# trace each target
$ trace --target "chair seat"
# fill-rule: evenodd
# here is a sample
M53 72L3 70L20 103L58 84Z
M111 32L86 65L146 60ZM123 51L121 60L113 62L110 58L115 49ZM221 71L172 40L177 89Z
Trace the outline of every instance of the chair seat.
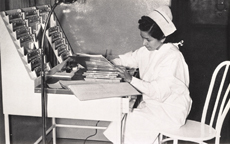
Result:
M160 133L171 138L176 139L190 141L198 141L196 142L202 141L209 140L215 137L216 135L216 130L210 126L196 121L191 120L187 120L185 125L184 125L180 128L176 130L174 129L161 131L163 132Z

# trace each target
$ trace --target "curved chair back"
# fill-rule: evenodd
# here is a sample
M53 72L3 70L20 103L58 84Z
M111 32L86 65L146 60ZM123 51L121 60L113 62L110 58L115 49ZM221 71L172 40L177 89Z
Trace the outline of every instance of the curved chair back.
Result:
M229 68L230 64L230 61L224 61L217 66L213 73L209 87L207 95L205 102L204 108L203 109L201 122L204 123L205 123L215 128L219 137L220 133L220 132L225 118L229 110L230 106L230 101L228 97L228 96L230 89L230 83L229 85L230 77L230 72ZM207 111L209 110L210 106L210 101L213 95L213 90L215 85L217 85L217 93L215 96L216 98L213 109L212 110L211 118L209 123L207 123ZM219 80L221 81L216 84L218 79L219 82Z

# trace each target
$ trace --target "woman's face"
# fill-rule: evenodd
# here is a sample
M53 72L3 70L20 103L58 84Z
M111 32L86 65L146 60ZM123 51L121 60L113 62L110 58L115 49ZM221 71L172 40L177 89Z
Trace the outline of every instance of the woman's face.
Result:
M140 34L143 40L143 46L145 46L149 51L153 51L159 48L162 44L163 43L159 40L154 38L147 33L149 32L141 31L140 30Z

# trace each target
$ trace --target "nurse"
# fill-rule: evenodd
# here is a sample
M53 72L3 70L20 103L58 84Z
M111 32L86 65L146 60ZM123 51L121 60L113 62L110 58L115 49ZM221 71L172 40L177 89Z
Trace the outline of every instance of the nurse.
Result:
M176 129L184 124L191 108L192 101L188 90L189 84L189 74L188 67L181 52L179 50L178 46L172 43L164 43L165 38L177 30L172 22L172 16L170 8L167 6L161 6L153 11L147 16L142 16L138 23L139 23L140 35L143 40L143 46L137 50L120 55L118 58L111 60L114 64L132 68L139 68L139 72L140 78L134 77L124 70L120 69L120 74L123 79L128 82L142 93L143 100L138 107L128 114L125 127L124 140L124 144L150 144L157 143L157 138L162 129ZM111 123L104 133L107 138L114 143L113 130L115 124Z

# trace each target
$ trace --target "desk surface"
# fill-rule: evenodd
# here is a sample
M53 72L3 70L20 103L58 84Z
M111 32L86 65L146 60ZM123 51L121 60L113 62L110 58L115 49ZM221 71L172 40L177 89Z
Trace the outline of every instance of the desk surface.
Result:
M71 75L68 77L64 77L60 76L60 77L57 75L54 76L52 75L47 76L47 78L46 83L49 84L57 83L58 81L63 80L69 81L76 80L84 80L84 77L82 75L83 71L79 71L75 72L71 77ZM54 94L62 94L73 95L73 93L68 89L64 88L60 89L50 88L49 89L48 84L45 89L47 93ZM34 92L37 93L41 93L41 85L37 85L39 86L35 87Z

